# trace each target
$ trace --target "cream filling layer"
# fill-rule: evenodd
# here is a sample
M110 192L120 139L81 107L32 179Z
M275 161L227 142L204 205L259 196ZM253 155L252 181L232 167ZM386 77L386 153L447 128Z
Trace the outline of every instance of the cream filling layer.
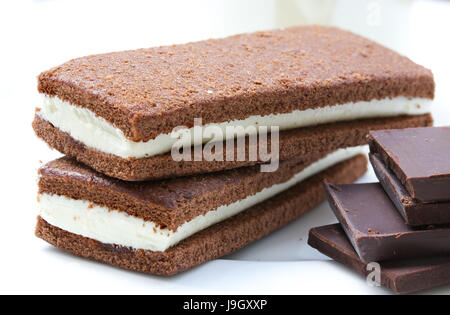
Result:
M105 207L95 205L88 201L71 199L64 196L47 194L40 194L39 199L41 217L50 224L72 233L96 240L103 243L154 251L164 251L186 238L214 224L227 219L290 188L302 181L338 163L365 152L366 148L362 146L337 150L324 158L312 164L285 182L268 187L255 194L228 205L224 205L217 208L186 222L173 231L166 228L163 229L152 221L145 221L140 218L129 215L122 211L112 210Z
M194 128L186 128L185 133L190 133L191 137L183 137L184 141L179 141L180 133L174 132L159 135L154 139L144 142L136 142L127 138L122 131L89 110L62 100L55 96L51 97L43 93L43 102L38 115L75 139L90 147L102 152L112 154L124 158L141 158L153 156L170 152L174 144L189 145L209 142L211 138L203 137L201 132L194 133ZM243 120L236 120L214 124L206 124L203 129L213 126L222 129L223 140L236 137L235 133L226 132L226 128L232 126L239 126L245 128L253 126L256 134L258 126L278 126L280 130L285 130L327 123L368 118L385 117L404 115L418 115L430 112L431 99L417 98L396 97L391 99L374 100L367 102L358 102L301 111L297 110L284 114L275 114L264 116L255 115Z

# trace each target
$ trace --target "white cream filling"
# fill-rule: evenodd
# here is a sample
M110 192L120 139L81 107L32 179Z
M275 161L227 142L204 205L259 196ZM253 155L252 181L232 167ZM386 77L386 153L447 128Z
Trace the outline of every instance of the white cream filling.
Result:
M71 104L56 97L51 97L43 94L43 103L38 115L75 139L90 147L105 153L113 154L122 158L142 158L170 152L172 147L178 140L174 133L162 134L153 139L146 142L137 142L127 139L122 131L114 126L103 118L98 116L91 111ZM208 124L203 127L216 126L222 130L225 139L234 138L235 134L226 133L226 126L242 126L242 128L264 126L279 126L279 130L284 130L333 122L380 117L389 117L403 115L418 115L430 112L431 100L423 98L415 98L397 97L392 99L374 100L367 102L358 102L301 111L297 110L284 114L275 114L264 116L255 115L243 120L237 120L215 124ZM209 142L210 138L194 139L194 128L190 128L191 137L187 137L188 144Z
M115 244L140 249L155 251L164 251L184 239L214 224L224 220L272 197L306 179L342 161L366 152L366 147L354 147L338 150L311 165L295 175L286 182L274 185L246 198L228 205L221 206L182 224L175 232L166 228L162 229L153 222L143 220L120 211L114 210L95 205L88 201L71 199L64 196L45 194L40 194L39 199L41 217L50 224L69 232L109 244Z

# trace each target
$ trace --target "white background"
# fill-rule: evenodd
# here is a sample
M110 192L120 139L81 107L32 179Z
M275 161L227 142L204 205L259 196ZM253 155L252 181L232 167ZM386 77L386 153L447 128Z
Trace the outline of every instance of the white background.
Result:
M156 277L129 272L73 257L51 247L33 235L37 213L36 194L36 171L41 163L60 156L34 136L31 126L35 107L40 105L36 87L36 76L42 71L76 57L94 53L178 43L305 22L300 16L309 9L296 6L273 0L106 1L2 1L0 3L0 76L1 180L0 259L0 293L183 293L187 294L202 293L237 293L372 294L386 294L390 291L366 286L364 279L322 256L306 245L308 228L336 221L328 206L324 204L285 228L229 257L211 262L172 278ZM450 125L450 74L449 59L450 3L445 1L418 1L398 0L402 8L388 7L385 0L373 1L364 0L368 6L355 7L351 0L339 0L339 5L327 16L314 16L314 9L310 18L362 31L392 47L399 49L417 62L433 70L437 85L435 104L433 112L437 125ZM360 18L374 2L381 2L382 16L375 24L364 27ZM361 182L374 181L373 172L368 172ZM427 293L450 293L449 287Z

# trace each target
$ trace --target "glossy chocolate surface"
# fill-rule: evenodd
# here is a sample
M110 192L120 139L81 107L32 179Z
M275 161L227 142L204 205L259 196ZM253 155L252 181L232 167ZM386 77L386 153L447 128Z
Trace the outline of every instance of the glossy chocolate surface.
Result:
M377 154L370 154L370 160L376 175L384 189L408 225L415 226L437 225L450 223L450 202L428 203L423 203L411 197L411 196L395 175L385 166Z
M385 165L391 170L404 186L412 197L423 202L437 202L450 200L450 127L428 127L426 128L415 128L399 130L394 130L374 131L370 132L370 143L371 153L378 154Z
M333 185L325 184L328 201L362 261L367 262L376 262L421 257L440 256L450 254L450 230L449 226L430 227L421 229L411 227L407 225L379 183L371 183L367 184Z
M448 284L450 284L450 256L441 256L443 257L420 259L386 262L380 264L381 285L393 290L395 293L404 294L412 293L437 287ZM337 224L311 229L308 244L325 255L331 258L365 276L370 274L375 270L368 268L367 264L360 260L339 224Z

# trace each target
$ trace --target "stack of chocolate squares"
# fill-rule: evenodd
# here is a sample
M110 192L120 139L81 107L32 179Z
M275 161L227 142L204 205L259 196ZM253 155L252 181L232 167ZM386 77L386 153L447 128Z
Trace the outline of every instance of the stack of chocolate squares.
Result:
M35 235L54 245L76 255L132 270L154 274L171 275L235 251L296 219L326 199L321 182L351 183L365 173L367 162L362 145L366 144L369 130L431 126L430 104L434 96L434 80L431 72L394 52L362 37L333 28L313 26L248 34L187 44L94 55L73 60L40 74L37 87L43 96L42 106L37 110L33 126L38 137L67 156L44 165L39 171L39 195L40 213ZM245 130L244 134L226 132L231 126ZM201 132L211 127L214 133Z
M367 264L379 264L379 284L386 286L398 293L410 293L439 286L450 283L450 128L442 127L430 127L399 130L370 131L370 160L380 183L343 185L325 184L330 204L341 224L311 229L309 243L318 250L338 261L364 274L372 272L371 268L366 269Z

